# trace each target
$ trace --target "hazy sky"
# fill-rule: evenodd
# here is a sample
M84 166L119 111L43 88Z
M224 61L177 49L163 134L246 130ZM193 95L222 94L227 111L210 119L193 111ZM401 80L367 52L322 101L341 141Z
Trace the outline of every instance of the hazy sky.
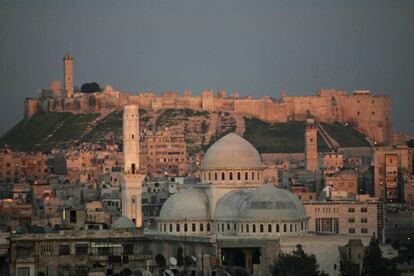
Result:
M36 96L39 88L45 88L52 79L63 80L62 56L68 51L73 55L75 66L75 83L78 87L85 82L97 81L100 85L111 84L115 89L135 93L139 91L190 90L195 94L206 88L236 90L242 95L262 96L267 95L278 98L282 89L286 90L288 95L311 95L321 88L334 88L350 91L357 89L370 89L376 94L389 94L392 98L392 116L393 130L403 130L414 134L414 0L328 0L324 1L302 0L207 0L85 1L32 1L0 0L0 134L6 131L23 117L23 98Z

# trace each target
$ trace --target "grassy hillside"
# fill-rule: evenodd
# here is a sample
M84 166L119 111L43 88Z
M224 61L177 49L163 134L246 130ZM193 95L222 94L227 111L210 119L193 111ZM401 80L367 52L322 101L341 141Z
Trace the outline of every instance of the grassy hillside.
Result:
M244 138L250 142L262 153L285 153L304 152L304 122L271 123L265 122L258 119L245 117L245 128ZM318 150L323 152L329 150L322 138L318 134Z
M47 151L59 146L69 144L79 139L88 128L91 122L95 120L100 114L81 114L77 115L70 113L39 113L28 119L23 119L3 136L0 139L0 146L7 144L17 151Z
M66 147L77 142L98 142L104 140L110 135L118 141L122 143L122 111L115 111L105 116L100 117L100 114L81 114L77 115L70 113L39 113L29 119L23 119L0 139L0 147L8 143L14 151L48 151L56 147ZM188 145L188 153L193 154L205 150L218 139L228 133L236 130L237 125L234 117L228 113L213 113L188 110L176 110L168 109L163 111L151 112L140 110L140 120L141 128L152 129L166 127L185 134L186 141ZM245 127L244 137L254 145L262 153L276 152L304 152L304 122L268 123L255 118L244 117ZM340 124L323 124L325 130L343 146L367 146L364 136L351 127ZM318 144L319 151L329 151L323 140L319 135Z

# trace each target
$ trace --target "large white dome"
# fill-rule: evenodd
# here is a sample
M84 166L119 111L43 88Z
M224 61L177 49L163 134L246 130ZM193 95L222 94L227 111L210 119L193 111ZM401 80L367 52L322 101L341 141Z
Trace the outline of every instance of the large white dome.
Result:
M214 143L207 151L202 162L202 170L239 169L254 169L263 167L262 161L260 155L253 145L252 145L245 139L234 133L229 133Z
M271 221L275 222L304 220L307 218L305 209L302 202L292 193L287 190L277 188L268 184L256 189L245 189L231 192L221 199L217 206L215 213L214 218L218 220L228 220L232 221L236 220L241 221Z
M160 212L159 219L164 221L177 220L205 220L209 219L210 210L209 206L209 202L206 193L202 189L194 188L187 188L179 191L175 194L169 197L162 207Z

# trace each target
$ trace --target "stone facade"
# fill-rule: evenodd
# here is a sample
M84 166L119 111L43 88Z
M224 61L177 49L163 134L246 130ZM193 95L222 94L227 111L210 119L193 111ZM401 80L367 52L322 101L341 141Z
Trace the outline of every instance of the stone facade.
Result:
M317 136L318 132L314 119L307 119L306 125L305 128L305 158L306 170L313 172L316 172L318 169L319 160L318 162L317 140Z

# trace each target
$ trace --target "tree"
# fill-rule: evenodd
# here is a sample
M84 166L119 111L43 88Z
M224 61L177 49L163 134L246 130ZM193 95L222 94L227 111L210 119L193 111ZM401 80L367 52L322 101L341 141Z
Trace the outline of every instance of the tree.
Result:
M400 275L395 266L392 262L382 256L382 253L378 241L375 237L372 237L369 244L365 249L364 255L363 259L362 276L396 276Z
M90 93L101 92L101 88L97 82L92 82L90 83L86 83L82 84L81 88L81 92L84 93Z
M309 255L304 252L301 245L297 245L295 250L291 253L281 253L278 258L271 267L271 271L272 275L277 276L328 276L325 272L319 270L319 266L316 260L316 257L312 254Z

